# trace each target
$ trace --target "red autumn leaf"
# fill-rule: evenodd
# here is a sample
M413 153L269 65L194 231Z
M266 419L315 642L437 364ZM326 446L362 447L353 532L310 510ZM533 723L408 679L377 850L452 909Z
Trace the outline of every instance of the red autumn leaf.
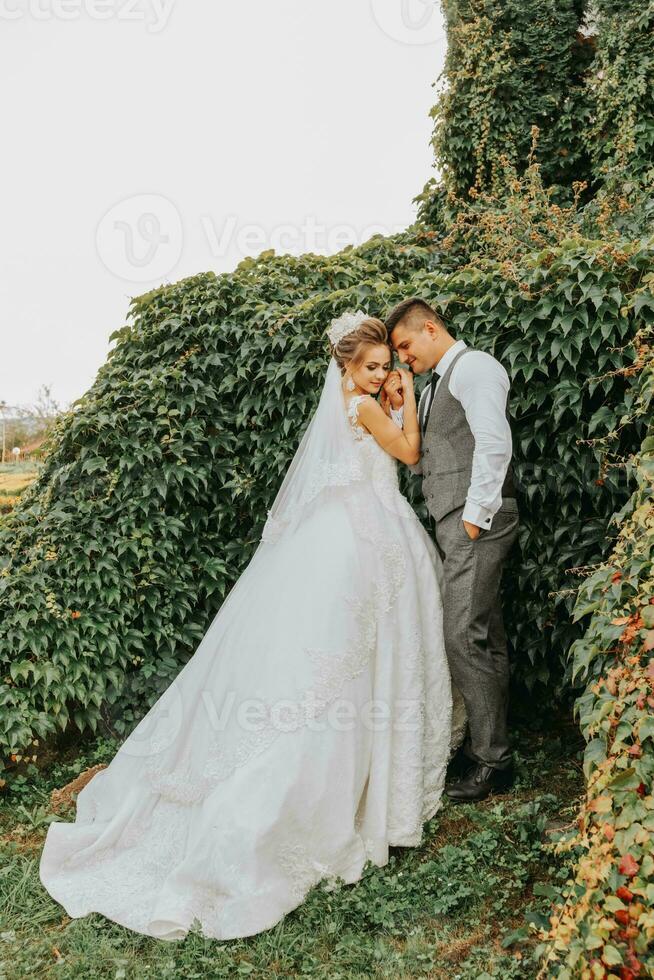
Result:
M613 574L611 581L615 583L615 582L619 581L622 577L622 572L618 571Z
M636 792L642 797L646 796L646 787L645 785L642 781L637 788Z
M635 744L629 747L628 753L630 756L641 757L642 753L641 745Z
M623 902L628 903L632 901L633 897L633 893L625 886L620 886L616 892L617 897Z
M642 963L638 959L633 952L629 951L628 958L629 967L634 971L634 975L637 977L641 975Z
M630 968L623 966L619 967L619 974L620 980L637 980L638 974L633 972Z
M604 823L602 828L605 837L610 841L614 840L615 835L615 831L614 827L610 824Z
M615 919L623 926L627 926L629 922L629 912L626 908L622 910L617 910L614 914Z
M619 866L619 873L629 877L633 877L639 872L639 866L631 854L627 853L622 856Z

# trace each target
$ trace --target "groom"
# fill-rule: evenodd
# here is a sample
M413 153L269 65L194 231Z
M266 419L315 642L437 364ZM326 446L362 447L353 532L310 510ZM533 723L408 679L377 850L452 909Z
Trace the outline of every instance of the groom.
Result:
M444 578L443 605L445 646L452 677L464 700L468 719L468 736L450 764L445 792L455 802L473 802L508 788L513 783L513 766L507 731L509 665L500 598L500 580L505 559L517 535L519 518L511 464L512 442L507 405L509 379L506 370L491 354L471 348L451 335L440 315L424 299L407 299L392 310L385 321L394 351L415 375L431 371L430 381L421 395L418 412L422 436L421 460L411 469L423 477L422 488L427 507L434 520L436 545L443 560ZM392 372L386 383L391 400L402 372Z

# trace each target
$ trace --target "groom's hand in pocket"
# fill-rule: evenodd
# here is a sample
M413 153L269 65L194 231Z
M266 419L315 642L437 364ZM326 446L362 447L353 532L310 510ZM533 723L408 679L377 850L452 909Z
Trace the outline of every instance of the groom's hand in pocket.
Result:
M481 529L476 525L466 521L463 521L464 527L469 537L474 541L479 535Z

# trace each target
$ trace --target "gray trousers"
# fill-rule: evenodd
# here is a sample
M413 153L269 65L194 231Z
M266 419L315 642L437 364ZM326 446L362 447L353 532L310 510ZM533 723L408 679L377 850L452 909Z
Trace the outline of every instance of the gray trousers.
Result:
M463 506L435 522L435 540L443 561L444 575L443 609L445 647L453 683L458 687L464 700L468 719L468 730L464 751L477 761L500 768L506 767L511 761L507 730L509 679L509 664L500 598L500 586L503 564L517 535L520 520L516 498L503 498L501 509L495 514L490 529L481 531L476 540L469 537L462 521Z

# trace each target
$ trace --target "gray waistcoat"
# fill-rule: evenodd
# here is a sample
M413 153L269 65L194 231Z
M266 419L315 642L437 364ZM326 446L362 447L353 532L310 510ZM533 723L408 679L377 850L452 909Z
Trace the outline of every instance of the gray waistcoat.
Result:
M461 404L449 391L449 382L451 373L458 359L473 349L468 347L458 353L439 382L435 393L422 442L423 495L429 511L437 521L453 510L464 505L470 485L475 441ZM512 467L510 462L502 488L502 497L515 497L515 491ZM507 405L507 421L509 416Z

